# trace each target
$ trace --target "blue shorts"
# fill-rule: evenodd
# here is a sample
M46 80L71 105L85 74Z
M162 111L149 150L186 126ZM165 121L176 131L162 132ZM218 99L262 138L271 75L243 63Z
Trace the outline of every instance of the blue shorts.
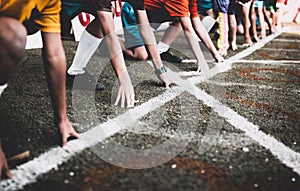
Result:
M144 46L144 42L141 36L140 37L139 29L137 25L137 21L135 15L133 5L132 7L130 3L125 2L122 8L121 16L122 22L124 29L125 45L126 49L132 49L140 46Z
M71 19L78 15L78 14L82 12L86 12L91 14L95 16L97 11L107 11L111 12L111 0L62 0L62 14L64 14L64 16L68 16L70 20Z
M263 8L264 4L264 1L259 0L255 0L254 4L254 8Z
M213 6L212 0L197 0L197 3L198 13L205 16L208 14L206 12L214 7Z

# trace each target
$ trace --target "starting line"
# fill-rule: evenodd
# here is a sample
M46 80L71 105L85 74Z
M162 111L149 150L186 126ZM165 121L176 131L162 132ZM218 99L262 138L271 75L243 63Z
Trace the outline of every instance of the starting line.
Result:
M70 141L65 148L57 147L51 149L38 157L19 166L11 171L14 175L13 179L9 179L1 181L1 188L4 190L11 190L22 189L25 185L36 182L39 176L46 173L62 164L81 151L94 145L122 130L119 120L124 120L124 116L130 115L131 123L137 121L143 116L157 108L162 106L181 94L182 92L187 91L193 95L199 100L201 100L237 129L239 129L245 132L245 134L267 149L284 164L289 167L300 176L300 154L291 149L271 136L266 134L259 130L259 127L250 122L245 118L241 116L236 112L224 105L214 98L195 86L194 86L193 90L175 88L176 91L172 90L169 90L158 96L149 100L141 105L129 110L123 114L116 117L87 131L81 135L81 139ZM245 50L226 60L222 67L218 66L218 65L210 70L207 75L196 76L188 78L188 81L194 85L203 81L205 81L216 74L227 71L231 69L231 64L237 62L244 57L249 55L266 44L268 42L275 38L280 34L275 34L269 36L265 39L257 43L253 46ZM182 73L181 76L189 75L186 73ZM108 133L107 129L111 130Z

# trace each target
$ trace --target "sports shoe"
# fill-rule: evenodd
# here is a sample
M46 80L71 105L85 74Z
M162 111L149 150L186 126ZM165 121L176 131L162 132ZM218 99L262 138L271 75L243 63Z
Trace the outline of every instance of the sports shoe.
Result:
M91 90L100 91L104 90L105 86L102 84L96 81L94 77L89 73L87 71L83 74L73 75L69 75L67 72L67 76L66 83L67 87L75 89L86 90ZM74 83L75 80L75 85ZM76 81L75 79L76 77Z
M182 58L171 53L170 52L169 50L160 54L162 60L165 61L175 63L181 63L183 59Z

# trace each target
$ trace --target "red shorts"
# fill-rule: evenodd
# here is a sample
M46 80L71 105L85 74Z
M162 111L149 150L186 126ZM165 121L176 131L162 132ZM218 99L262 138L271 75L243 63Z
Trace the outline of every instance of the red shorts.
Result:
M145 0L145 8L152 11L157 10L163 8L168 12L171 17L190 17L195 18L193 17L198 17L198 14L196 0Z

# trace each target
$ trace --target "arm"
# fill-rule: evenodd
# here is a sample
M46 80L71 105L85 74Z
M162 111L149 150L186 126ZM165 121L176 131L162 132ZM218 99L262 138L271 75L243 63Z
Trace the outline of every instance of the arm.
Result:
M121 107L125 107L125 98L127 107L133 107L135 98L134 91L125 63L123 55L121 46L118 38L115 32L114 24L113 20L113 16L111 12L103 11L98 11L97 14L98 14L99 22L101 26L100 32L105 36L105 40L110 56L112 65L114 69L119 80L120 86L119 88L117 97L115 102L114 105L118 105L118 104L121 100Z
M163 67L163 63L161 60L159 52L157 46L156 40L152 30L150 26L148 18L145 10L136 10L136 15L139 26L140 33L150 54L152 58L154 64L155 70L160 69ZM167 72L165 72L157 76L165 83L166 88L169 88L169 85L173 82L167 74Z
M79 134L75 131L70 122L67 116L66 109L66 89L65 85L66 77L66 58L64 52L63 45L62 47L61 37L59 33L48 33L42 32L43 46L44 44L42 51L45 68L46 75L51 98L53 106L54 112L55 125L58 127L62 137L62 146L66 145L68 137L72 137L79 138Z
M192 21L193 27L195 31L199 38L200 38L210 51L213 56L218 63L219 63L225 60L224 59L219 53L215 47L208 33L201 22L199 17L195 17L191 19Z
M204 56L201 49L199 44L197 40L196 40L194 36L195 32L192 25L190 17L180 17L180 21L184 32L187 39L192 49L194 55L197 61L198 65L197 73L198 72L203 71L207 71L209 68L207 64Z
M1 142L0 143L0 181L1 179L2 170L5 173L8 178L12 178L13 175L11 173L8 166L4 152L3 153Z

